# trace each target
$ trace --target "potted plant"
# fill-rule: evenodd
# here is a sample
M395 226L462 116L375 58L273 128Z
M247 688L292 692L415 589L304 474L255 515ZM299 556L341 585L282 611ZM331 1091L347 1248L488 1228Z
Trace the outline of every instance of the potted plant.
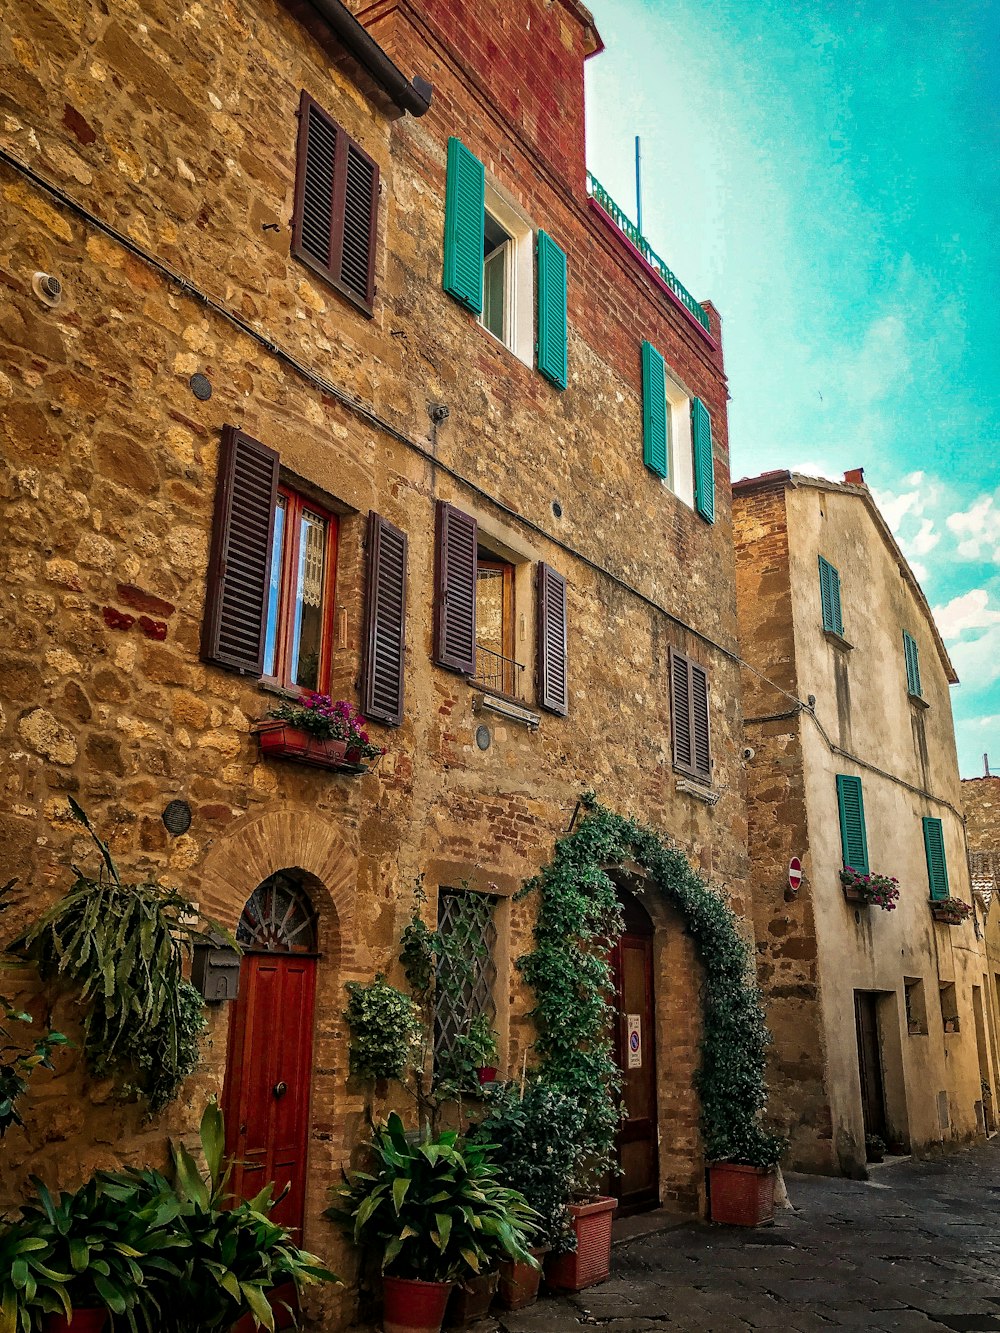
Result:
M288 759L329 769L364 771L363 761L380 757L385 750L371 742L364 719L354 705L345 700L333 701L329 695L305 691L299 699L285 701L269 711L265 719L254 724L262 754Z
M944 1018L943 1028L946 1034L956 1034L960 1032L960 1021L957 1015Z
M972 909L971 905L960 899L951 896L941 899L931 899L930 904L932 916L936 921L951 925L962 924L971 913Z
M711 1221L718 1223L752 1227L773 1221L776 1168L785 1144L785 1139L753 1126L732 1144L732 1154L709 1165L709 1195Z
M870 1163L880 1163L884 1160L884 1156L886 1151L886 1143L879 1135L872 1133L868 1133L865 1137L866 1160Z
M448 1298L455 1283L489 1272L502 1256L533 1264L528 1246L536 1218L521 1195L500 1182L487 1145L477 1142L460 1143L457 1131L446 1131L434 1139L408 1136L399 1115L392 1112L386 1124L375 1126L371 1145L372 1169L346 1176L327 1215L345 1227L355 1243L379 1254L384 1290L383 1326L386 1333L434 1333L441 1327Z
M894 877L877 874L859 872L850 866L846 866L839 872L845 898L849 901L865 906L873 905L887 911L895 910L899 897L898 880Z
M536 1232L531 1254L539 1261L552 1248L571 1250L575 1239L568 1210L575 1182L575 1165L585 1112L577 1100L536 1076L519 1087L515 1082L496 1085L491 1096L488 1113L475 1130L475 1135L492 1145L493 1158L502 1181L520 1192L537 1215ZM500 1262L499 1301L504 1309L515 1310L532 1304L537 1297L541 1273L537 1266L506 1258Z

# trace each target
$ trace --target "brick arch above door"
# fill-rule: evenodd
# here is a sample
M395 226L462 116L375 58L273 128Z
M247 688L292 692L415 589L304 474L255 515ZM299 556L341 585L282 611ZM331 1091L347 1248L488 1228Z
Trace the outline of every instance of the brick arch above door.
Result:
M208 848L201 871L198 898L202 913L234 931L248 899L258 885L278 871L300 870L308 877L310 895L323 918L324 897L335 913L341 970L351 970L357 863L357 852L347 842L335 822L302 805L285 803L242 818L234 824ZM328 949L335 943L327 932L322 948Z

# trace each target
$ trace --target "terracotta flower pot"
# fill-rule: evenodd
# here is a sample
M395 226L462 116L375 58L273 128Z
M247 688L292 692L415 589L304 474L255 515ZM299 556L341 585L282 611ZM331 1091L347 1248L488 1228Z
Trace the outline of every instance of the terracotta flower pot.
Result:
M451 1328L464 1327L484 1317L488 1314L492 1299L497 1287L499 1276L497 1272L490 1272L464 1279L453 1287L448 1300L443 1326Z
M441 1328L448 1300L453 1284L445 1282L427 1282L419 1280L385 1276L383 1280L384 1299L383 1304L383 1333L437 1333Z
M493 1084L496 1079L498 1071L497 1067L489 1066L481 1066L477 1071L478 1079L481 1086L487 1086Z
M47 1316L44 1325L45 1333L98 1333L105 1328L108 1316L107 1309L73 1309L72 1323L68 1322L64 1315L51 1314Z
M266 719L255 724L253 729L257 734L261 753L272 758L286 759L310 765L331 769L337 769L346 763L347 741L320 738L281 719Z
M773 1168L760 1168L727 1162L714 1164L709 1167L709 1183L711 1218L712 1222L749 1227L754 1227L774 1220L774 1192L776 1172Z
M610 1273L612 1214L618 1203L617 1198L601 1197L587 1202L570 1204L569 1209L573 1229L577 1239L576 1252L551 1257L546 1263L545 1274L547 1285L556 1291L578 1291L606 1279Z
M541 1267L534 1268L529 1264L506 1260L501 1262L499 1270L498 1303L504 1310L513 1311L527 1307L534 1303L537 1299L542 1274ZM532 1249L532 1253L540 1264L547 1252L547 1249Z
M854 904L864 906L869 905L867 900L862 894L859 889L853 886L844 884L842 887L845 900Z
M268 1292L268 1302L274 1314L276 1330L283 1330L296 1327L295 1320L299 1307L298 1296L294 1283L287 1283ZM256 1333L260 1326L249 1312L233 1326L232 1333Z

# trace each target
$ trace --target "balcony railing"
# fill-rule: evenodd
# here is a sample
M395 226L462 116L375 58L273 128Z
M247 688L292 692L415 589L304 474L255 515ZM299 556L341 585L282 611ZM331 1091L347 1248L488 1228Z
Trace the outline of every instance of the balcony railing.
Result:
M487 689L499 692L514 698L519 697L518 687L519 673L525 668L511 658L477 644L476 649L476 666L473 681Z
M702 307L680 282L663 260L659 257L633 223L592 174L587 172L589 194L635 247L684 306L708 333L710 327L708 316Z

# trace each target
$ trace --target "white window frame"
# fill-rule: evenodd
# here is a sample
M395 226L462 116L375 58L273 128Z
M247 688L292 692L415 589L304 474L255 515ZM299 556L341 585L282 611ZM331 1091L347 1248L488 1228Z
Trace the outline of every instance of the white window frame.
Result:
M529 220L487 180L485 195L485 210L511 239L505 261L505 291L506 303L503 344L526 365L532 368L534 361L534 230ZM490 337L495 337L483 322L482 314L479 321Z
M665 480L667 485L680 500L693 509L695 501L694 492L694 475L693 442L691 422L691 399L686 390L666 371L665 376L668 441L668 475Z

